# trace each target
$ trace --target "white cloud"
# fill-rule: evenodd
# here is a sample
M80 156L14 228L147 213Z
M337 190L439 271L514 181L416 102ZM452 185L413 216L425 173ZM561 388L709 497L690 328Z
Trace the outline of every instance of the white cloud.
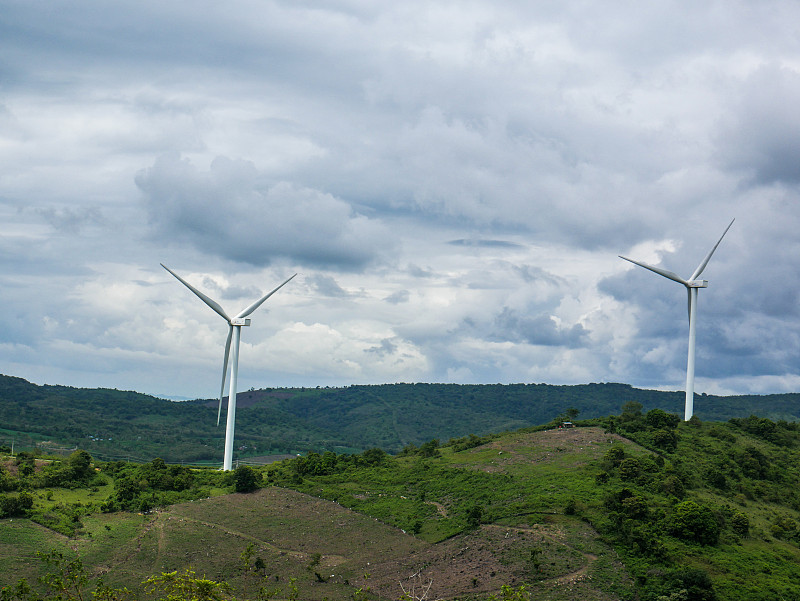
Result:
M702 4L669 0L643 5L405 2L385 6L355 1L177 5L146 1L116 3L113 10L93 0L82 0L65 9L11 1L0 16L0 190L0 361L17 375L54 383L126 387L177 395L215 396L225 335L223 322L157 265L164 262L225 305L243 306L296 271L302 274L257 312L243 340L243 386L399 381L621 381L643 386L681 388L685 359L685 292L652 274L630 268L615 255L624 254L688 275L732 216L738 219L706 271L711 285L699 298L697 390L794 391L800 361L797 257L799 221L797 149L800 48L794 28L800 9L788 0Z

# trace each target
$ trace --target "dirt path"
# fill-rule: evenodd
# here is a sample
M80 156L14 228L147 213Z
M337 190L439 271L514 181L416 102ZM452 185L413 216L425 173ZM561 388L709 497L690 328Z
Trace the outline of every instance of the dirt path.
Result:
M441 503L433 501L427 501L424 503L435 506L437 510L437 513L444 518L448 518L448 514L446 509Z
M262 539L243 532L231 529L216 523L209 522L185 516L168 516L166 520L174 520L190 522L225 532L226 533L248 541L254 542L262 548L267 549L277 554L286 555L300 561L310 561L311 554L304 552L291 549L282 548ZM326 554L321 557L323 565L330 567L338 565L346 560L344 556Z
M567 545L562 534L558 531L550 532L544 528L538 527L513 527L491 524L483 527L498 530L505 530L508 532L520 532L536 534L548 538L566 546L580 553L586 561L586 564L577 570L548 580L557 584L570 584L583 579L587 574L592 565L598 558L596 555L579 551L570 545Z
M592 554L584 553L584 558L587 559L588 564L573 572L566 574L553 580L558 584L570 584L582 579L587 573L593 562L597 560L597 556Z

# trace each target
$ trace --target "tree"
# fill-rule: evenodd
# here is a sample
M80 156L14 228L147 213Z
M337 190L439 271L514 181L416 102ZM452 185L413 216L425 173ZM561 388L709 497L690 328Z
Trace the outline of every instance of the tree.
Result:
M655 446L669 452L674 452L677 447L678 437L676 431L672 429L661 428L654 431L653 434L653 442Z
M145 591L154 596L160 601L221 601L231 598L229 585L224 582L218 582L205 578L198 578L193 570L188 569L183 573L173 572L160 574L147 579L144 583Z
M480 526L483 516L483 509L479 504L475 504L468 510L466 518L467 518L467 523L469 528L477 528Z
M439 446L439 442L436 438L421 445L418 452L419 456L424 458L437 457L441 455L441 454L438 448Z
M653 409L648 411L645 417L645 420L648 426L654 429L673 429L680 423L680 419L677 415L668 413L660 409Z
M370 465L379 465L383 463L386 457L386 452L379 448L372 448L363 452L362 456L366 462Z
M72 480L84 481L93 475L92 462L92 458L90 454L83 450L76 450L68 457L67 462Z
M731 517L730 520L731 529L737 534L744 537L748 535L750 524L747 515L739 511L735 511Z
M685 494L685 488L682 481L676 475L669 475L661 481L660 488L664 493L674 496L679 499L683 498Z
M669 528L672 535L682 539L710 545L716 544L719 537L719 525L712 511L707 506L702 506L691 500L686 500L674 506Z
M259 487L260 474L259 474L249 466L238 466L234 472L235 491L238 493L248 493L257 490Z
M34 456L30 453L22 451L18 453L15 462L17 466L19 476L24 477L33 475L35 471L35 461Z
M630 401L623 404L621 418L623 422L628 422L635 421L641 418L641 413L643 406L641 403L634 401Z
M619 475L622 480L632 480L638 477L641 472L641 466L639 461L635 458L630 457L622 460L619 465Z

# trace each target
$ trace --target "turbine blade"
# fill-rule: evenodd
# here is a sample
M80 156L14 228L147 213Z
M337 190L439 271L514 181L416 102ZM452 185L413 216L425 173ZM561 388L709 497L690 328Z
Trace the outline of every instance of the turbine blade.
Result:
M687 311L689 320L691 320L691 311L692 293L691 288L687 287Z
M690 279L693 280L697 279L701 274L707 265L711 257L730 228L735 220L734 218L730 223L714 246L694 272Z
M229 324L229 330L225 347L223 365L222 380L219 398L217 426L219 426L221 413L221 409L228 368L228 361L230 352L231 342L233 331L233 326Z
M272 295L276 292L296 276L296 273L290 277L270 292L265 295L257 301L235 316L238 318L243 318L248 316L253 313L256 309Z
M688 282L673 272L666 270L641 262L619 255L620 258L640 266L679 283L683 284L684 286L688 286Z
M230 318L218 303L201 292L171 270L162 263L161 266L174 276L212 309L230 323Z

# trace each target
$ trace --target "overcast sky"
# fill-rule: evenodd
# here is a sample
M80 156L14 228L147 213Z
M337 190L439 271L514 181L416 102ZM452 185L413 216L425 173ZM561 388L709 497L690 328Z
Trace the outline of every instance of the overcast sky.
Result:
M47 384L128 389L164 396L213 398L218 392L227 324L158 265L161 261L235 314L296 271L299 275L253 314L253 326L243 329L239 388L400 382L549 383L625 382L640 387L682 390L684 385L688 328L684 287L617 258L621 253L689 277L729 223L736 220L703 274L710 286L698 295L696 391L718 394L800 391L800 5L795 0L592 2L290 0L217 2L0 0L0 372Z

